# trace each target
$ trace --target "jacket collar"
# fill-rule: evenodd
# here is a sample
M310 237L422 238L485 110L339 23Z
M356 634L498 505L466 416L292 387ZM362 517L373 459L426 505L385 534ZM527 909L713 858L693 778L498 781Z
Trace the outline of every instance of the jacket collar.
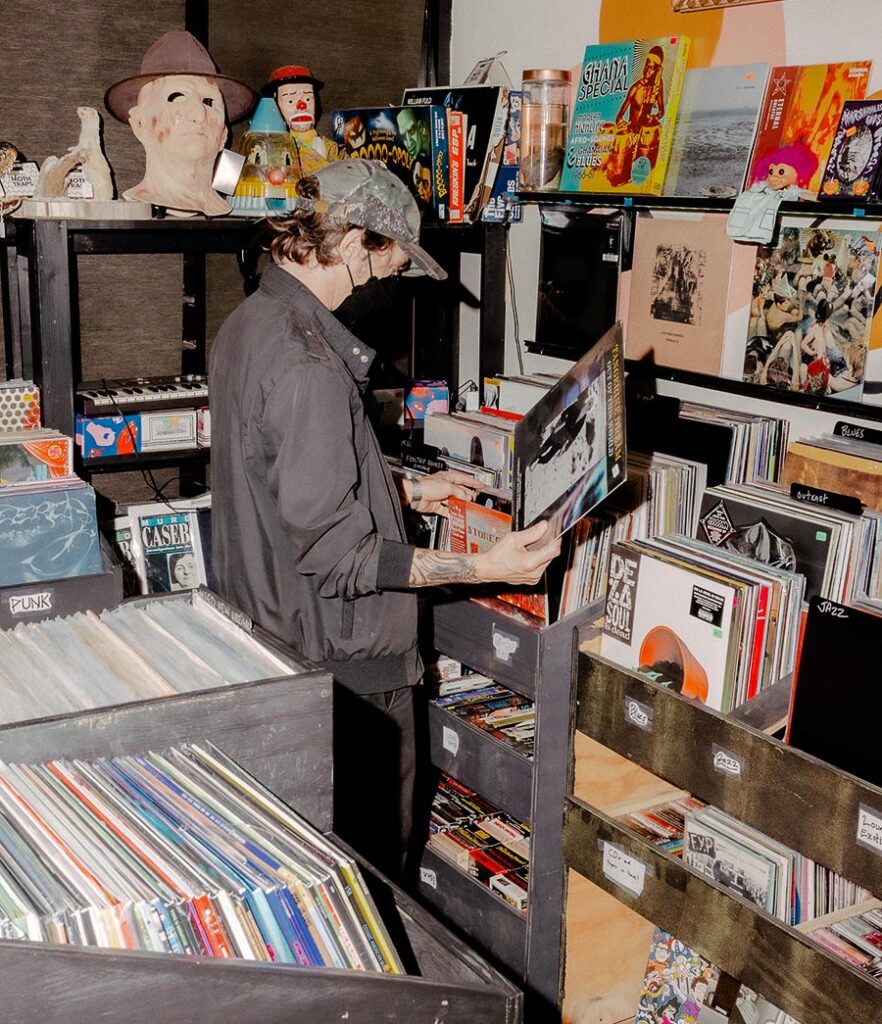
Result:
M306 286L275 263L271 263L261 275L260 290L314 321L322 337L346 365L359 387L364 387L370 367L376 355L376 351L361 341L339 322L332 312L327 309Z

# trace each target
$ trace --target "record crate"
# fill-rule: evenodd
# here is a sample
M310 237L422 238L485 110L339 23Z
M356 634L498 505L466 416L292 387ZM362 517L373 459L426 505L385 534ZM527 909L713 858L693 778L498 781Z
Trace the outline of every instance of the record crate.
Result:
M568 886L565 904L566 946L564 1016L573 1022L615 1021L633 1015L641 991L655 925L804 1024L881 1019L882 983L847 963L807 937L826 917L791 926L628 828L621 816L668 801L687 792L869 890L874 897L882 896L879 844L861 842L861 823L867 819L882 821L882 790L768 735L780 721L780 699L766 701L767 724L741 711L724 715L640 675L582 651L577 664L571 739L571 787L566 803L563 850ZM779 684L786 696L790 683Z
M89 610L99 612L116 606L123 600L123 583L122 566L113 549L102 535L101 540L102 573L0 587L0 629L11 629L21 622L28 623Z
M258 1019L264 1024L287 1024L308 1019L314 1024L403 1020L417 1024L472 1024L473 1020L514 1024L522 1019L522 993L424 909L357 857L380 913L407 970L406 976L190 956L0 940L0 970L4 979L3 1024L64 1020L68 1024L89 1024L98 1019L125 1020L130 1024L221 1024ZM0 726L0 760L10 763L38 763L56 758L85 759L158 751L186 742L212 742L338 845L344 846L332 833L332 679L329 673L313 668L255 627L253 635L291 663L290 675ZM250 620L217 597L200 593L241 626L250 629ZM135 602L194 600L190 591L131 599Z

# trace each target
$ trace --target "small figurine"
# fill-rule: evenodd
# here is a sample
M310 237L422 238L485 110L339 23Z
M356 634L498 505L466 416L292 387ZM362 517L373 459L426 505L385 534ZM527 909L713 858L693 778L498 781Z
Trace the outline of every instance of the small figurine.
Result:
M818 157L803 143L796 143L766 155L756 166L756 177L749 190L741 193L735 201L727 223L727 234L736 241L768 243L773 239L778 209L782 202L815 197L805 190L818 166Z
M238 143L238 151L246 160L231 201L234 215L263 216L288 210L296 195L296 183L299 178L297 148L274 99L265 96L259 100L248 129Z
M226 119L233 122L247 114L257 98L250 86L219 73L211 56L192 34L185 31L170 31L161 36L145 53L139 74L119 81L106 90L105 104L116 118L128 122L146 154L146 169L142 181L122 194L125 199L165 206L171 213L184 216L199 212L210 216L230 213L230 206L212 187L213 168L218 152L223 148L227 133Z
M263 91L264 95L274 97L295 145L298 163L296 170L296 179L311 174L341 157L339 148L334 141L319 134L315 127L321 113L320 102L317 93L325 84L314 76L306 66L288 65L273 70Z
M111 170L101 147L101 118L96 108L80 106L77 111L81 124L78 142L62 157L48 156L42 163L34 194L35 199L45 200L65 198L67 194L67 177L79 166L91 188L91 199L95 201L109 201L113 199L114 191Z

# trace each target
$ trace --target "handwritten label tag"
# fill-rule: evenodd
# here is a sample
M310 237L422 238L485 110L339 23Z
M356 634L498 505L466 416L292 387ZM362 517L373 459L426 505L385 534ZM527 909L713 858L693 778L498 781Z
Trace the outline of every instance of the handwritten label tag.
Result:
M492 634L493 657L497 660L510 665L512 657L519 647L519 640L515 637L511 635L494 628Z
M859 809L857 836L857 842L861 845L870 849L882 857L882 815L865 805L861 805Z
M443 748L455 756L458 752L460 743L460 737L454 730L447 726L442 726L442 744Z
M822 599L814 597L811 603L819 613L829 616L846 620L850 618L849 612L847 607L836 603L828 599Z
M861 514L863 506L859 498L813 487L807 484L794 482L790 488L790 497L807 504L818 505L835 509L857 515Z
M630 696L626 696L624 702L624 712L625 720L643 730L648 732L652 732L653 726L653 709L647 705Z
M47 590L23 594L21 593L8 596L9 614L15 617L24 615L37 614L51 611L54 603L54 590Z
M742 759L737 755L713 743L712 749L713 753L713 769L719 773L740 779L742 777L743 769Z
M432 869L421 867L420 870L420 881L434 890L437 890L437 877L436 872Z
M835 425L833 433L836 436L855 439L878 445L882 445L882 431L843 421L838 421Z
M616 845L603 841L603 873L610 881L638 897L642 894L646 876L646 864Z

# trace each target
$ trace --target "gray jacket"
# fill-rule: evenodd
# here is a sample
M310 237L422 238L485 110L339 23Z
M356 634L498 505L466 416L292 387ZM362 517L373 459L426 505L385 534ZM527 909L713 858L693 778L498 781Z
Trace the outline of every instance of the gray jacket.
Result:
M416 595L406 590L414 549L406 544L399 497L363 407L362 392L374 353L350 333L294 276L271 264L262 275L260 286L223 324L210 353L210 393L212 424L213 563L221 592L262 626L314 662L327 664L338 678L356 692L373 693L413 684L419 676Z

